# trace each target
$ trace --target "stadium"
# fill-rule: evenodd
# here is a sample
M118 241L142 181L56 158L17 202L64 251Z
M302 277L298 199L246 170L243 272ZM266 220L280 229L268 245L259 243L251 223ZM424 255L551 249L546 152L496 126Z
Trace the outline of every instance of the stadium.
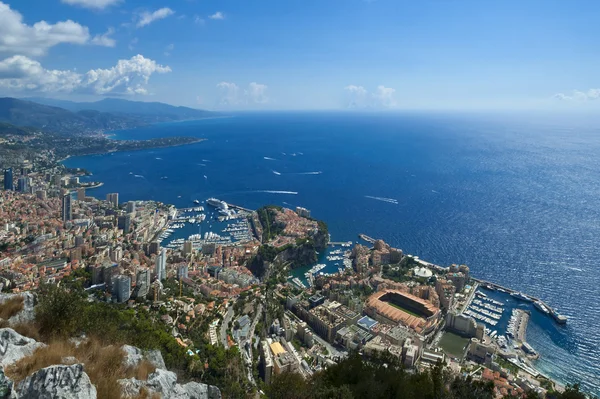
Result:
M408 293L397 290L391 290L387 289L378 292L370 296L366 302L365 311L369 316L383 323L396 325L401 324L413 329L417 333L425 335L432 331L440 320L440 310L433 304L425 300Z

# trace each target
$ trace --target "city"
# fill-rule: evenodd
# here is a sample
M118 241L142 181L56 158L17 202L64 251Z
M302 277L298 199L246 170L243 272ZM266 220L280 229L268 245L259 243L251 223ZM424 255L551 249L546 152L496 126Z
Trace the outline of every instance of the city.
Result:
M145 308L155 315L189 356L197 354L200 343L239 349L249 387L260 390L280 374L293 371L307 378L357 352L368 359L391 354L406 368L424 371L442 362L453 373L493 384L495 397L514 396L523 397L532 391L544 396L548 390L565 389L535 370L531 363L538 355L525 339L529 312L534 311L556 314L556 323L565 323L565 318L536 300L537 310L513 309L506 332L495 327L507 311L504 303L491 298L493 294L530 302L534 299L473 278L467 265L439 267L361 233L361 244L329 242L325 224L312 219L309 210L300 207L294 210L271 206L252 211L213 199L185 210L152 201L119 202L119 193L111 193L101 200L85 194L90 184L78 182L82 171L69 171L57 166L46 170L5 168L0 201L0 214L3 224L0 234L0 275L2 291L23 293L36 290L42 284L61 284L61 280L79 280L90 300L115 304L124 308ZM221 233L206 232L168 241L169 236L182 226L215 223L217 218L227 226ZM318 252L326 250L328 263L338 261L332 272L322 271L327 265L316 266ZM293 269L310 267L302 279L293 276Z

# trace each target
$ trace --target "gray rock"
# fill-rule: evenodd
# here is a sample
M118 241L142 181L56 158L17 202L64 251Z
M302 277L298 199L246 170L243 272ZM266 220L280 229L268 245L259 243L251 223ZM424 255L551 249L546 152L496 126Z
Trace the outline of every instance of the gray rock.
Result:
M30 355L37 349L46 346L42 343L39 343L33 339L21 335L10 328L2 328L0 331L0 366L5 367L25 357Z
M176 384L177 378L176 373L162 369L157 369L155 372L150 374L147 381L146 386L151 390L155 392L163 394L164 397L168 397L166 395L171 393L174 389Z
M155 350L150 350L145 353L145 358L149 361L158 369L166 369L166 366L160 350L154 349Z
M20 312L13 316L8 320L10 326L13 326L17 324L30 322L35 319L35 314L34 307L37 301L36 297L33 293L29 292L23 292L25 293L13 294L0 294L0 303L4 303L3 302L14 297L23 297L23 308Z
M194 382L190 382L183 385L176 383L177 377L175 373L161 369L157 369L154 373L150 374L147 381L141 381L134 378L119 380L122 390L123 396L127 398L137 397L141 389L145 388L150 395L154 394L158 394L165 399L221 399L221 395L220 390L216 387Z
M70 399L95 399L98 395L95 387L91 382L88 376L83 370L82 364L70 365L72 366L58 365L50 366L39 370L15 386L13 396L17 398L32 398L49 399L53 398Z
M134 367L138 365L142 361L143 357L143 352L138 348L133 346L127 345L123 345L122 348L126 355L124 361L125 366L130 367Z

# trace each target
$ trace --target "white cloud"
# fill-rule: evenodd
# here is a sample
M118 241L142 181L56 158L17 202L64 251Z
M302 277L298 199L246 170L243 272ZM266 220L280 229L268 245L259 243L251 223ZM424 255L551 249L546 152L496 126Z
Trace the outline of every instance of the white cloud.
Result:
M219 105L227 106L240 105L251 105L264 104L269 102L269 99L266 93L268 86L260 83L252 82L244 90L240 90L240 87L234 83L228 82L220 82L217 86L219 93Z
M396 106L396 102L394 96L396 90L392 88L388 88L382 85L378 85L376 92L373 95L374 100L375 98L376 105L386 108L391 108Z
M166 73L171 72L170 67L160 65L155 62L140 55L135 56L127 60L119 60L116 66L108 69L95 69L82 74L69 70L62 71L58 70L46 70L40 63L25 56L17 55L4 60L0 62L0 86L13 91L54 92L74 92L89 93L99 95L120 95L147 94L147 85L152 74L157 73Z
M91 41L92 44L101 45L101 46L110 47L115 47L116 43L116 40L110 37L115 32L114 28L110 27L108 29L104 34L100 35L96 35Z
M9 5L0 1L0 54L11 55L18 54L32 56L40 56L45 54L49 48L62 43L77 44L82 45L90 42L90 36L89 29L71 20L62 21L52 24L42 20L32 25L24 24L22 15L18 12L11 9ZM106 45L103 43L93 43L95 44Z
M382 85L379 85L374 92L370 94L369 91L362 86L353 85L349 85L344 88L347 96L346 102L346 106L350 108L392 108L396 106L395 94L396 90L395 89L386 87Z
M225 15L222 12L218 11L208 17L211 19L216 20L221 20L225 19Z
M584 92L577 90L573 90L570 94L558 93L553 96L553 98L558 99L564 101L586 101L600 99L600 89L590 89Z
M62 2L70 5L74 5L88 8L97 9L103 9L112 5L118 4L121 0L61 0Z
M235 83L225 82L221 82L216 85L220 92L220 98L219 103L222 105L235 105L239 103L239 87Z
M163 7L153 12L144 11L138 15L139 20L136 24L136 27L140 28L148 25L155 21L163 19L176 13L171 9L167 7Z
M363 86L349 85L344 88L348 97L347 102L347 106L350 108L362 108L367 106L367 90Z
M248 89L245 90L245 94L249 102L257 104L263 104L268 102L268 98L266 94L268 87L267 85L261 84L254 82L250 82Z

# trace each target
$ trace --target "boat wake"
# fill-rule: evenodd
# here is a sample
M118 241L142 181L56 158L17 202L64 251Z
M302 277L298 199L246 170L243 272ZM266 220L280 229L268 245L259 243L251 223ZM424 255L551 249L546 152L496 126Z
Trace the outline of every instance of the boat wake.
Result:
M274 170L272 170L272 174L273 173L277 175L281 175L281 173Z
M434 190L430 190L434 193L435 193L439 194L440 193Z
M322 171L315 171L311 172L301 172L295 173L293 174L302 175L319 175L323 173Z
M139 178L144 178L142 179L146 178L142 175L136 175L138 174L134 175L134 177Z
M265 157L267 156L263 157L265 160L270 160L275 161L276 159L269 157Z
M158 157L154 158L157 160L162 160L162 158Z
M207 164L200 163L196 165L201 166L205 167L206 165Z
M393 204L397 205L399 204L397 199L388 198L382 197L378 197L365 195L366 198L372 199L376 200Z
M202 159L203 162L211 162L211 161L206 159Z
M270 190L258 190L255 192L265 193L278 194L297 195L298 193L299 192L289 191Z

